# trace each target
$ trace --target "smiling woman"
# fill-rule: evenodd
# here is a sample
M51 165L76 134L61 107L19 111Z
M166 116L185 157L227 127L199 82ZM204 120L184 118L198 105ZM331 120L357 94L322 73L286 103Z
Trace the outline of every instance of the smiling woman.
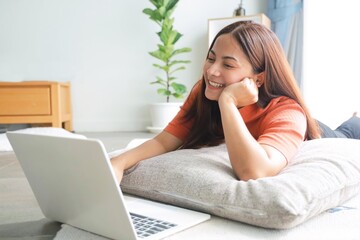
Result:
M259 75L253 72L252 67L247 57L240 47L237 45L236 41L231 34L224 34L218 38L213 47L209 52L206 62L203 69L205 82L207 86L205 92L205 96L210 100L218 100L224 88L237 82L243 88L250 88L255 92L249 93L253 96L258 96L257 87L261 86ZM255 102L258 100L250 97L252 99L250 104ZM246 98L243 92L238 94ZM258 85L254 84L257 80ZM246 103L239 103L244 105Z
M195 85L180 111L164 130L154 138L135 148L111 160L120 181L123 171L135 165L141 160L179 149L196 148L216 145L225 142L233 170L238 179L245 180L277 175L288 163L297 152L301 143L308 138L318 138L320 134L317 124L308 111L305 105L296 82L278 39L273 32L263 25L249 21L239 21L224 27L215 37L209 49L203 69L203 76Z

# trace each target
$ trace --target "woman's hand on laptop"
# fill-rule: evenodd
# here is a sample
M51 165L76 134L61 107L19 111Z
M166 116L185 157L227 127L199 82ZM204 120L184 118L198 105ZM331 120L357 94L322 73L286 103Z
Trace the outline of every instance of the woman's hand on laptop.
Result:
M182 142L181 140L169 133L163 131L153 138L143 143L138 146L128 150L115 157L111 158L111 163L113 167L118 183L120 184L125 171L130 171L134 170L140 161L146 159L171 151L178 149L181 146Z

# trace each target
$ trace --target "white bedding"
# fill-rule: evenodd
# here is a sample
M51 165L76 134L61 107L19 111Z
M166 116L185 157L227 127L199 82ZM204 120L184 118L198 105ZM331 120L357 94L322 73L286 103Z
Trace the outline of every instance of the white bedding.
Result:
M292 229L284 230L274 230L261 228L213 216L211 220L164 239L167 240L193 239L200 240L220 240L224 239L254 240L264 239L269 240L360 240L360 195L352 199L342 206L335 208L329 210ZM55 240L102 240L107 239L64 224L61 230L56 234Z

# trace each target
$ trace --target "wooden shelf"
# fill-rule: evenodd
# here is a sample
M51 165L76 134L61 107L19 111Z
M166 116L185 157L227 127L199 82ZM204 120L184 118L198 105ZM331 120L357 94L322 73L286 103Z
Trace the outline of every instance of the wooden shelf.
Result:
M53 127L61 127L73 132L72 119L71 94L71 86L69 82L63 83L48 81L25 81L23 82L0 82L0 124L30 124L49 125Z

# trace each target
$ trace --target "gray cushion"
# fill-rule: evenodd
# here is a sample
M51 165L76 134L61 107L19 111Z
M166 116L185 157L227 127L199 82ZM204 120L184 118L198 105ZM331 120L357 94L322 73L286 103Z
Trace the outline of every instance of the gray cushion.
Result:
M143 161L131 172L124 175L121 185L124 192L180 206L205 212L226 218L262 227L281 229L293 227L326 210L341 204L360 192L360 141L349 139L318 139L303 143L298 153L286 168L279 175L245 182L237 180L232 171L225 145L194 150L180 150L172 152Z

